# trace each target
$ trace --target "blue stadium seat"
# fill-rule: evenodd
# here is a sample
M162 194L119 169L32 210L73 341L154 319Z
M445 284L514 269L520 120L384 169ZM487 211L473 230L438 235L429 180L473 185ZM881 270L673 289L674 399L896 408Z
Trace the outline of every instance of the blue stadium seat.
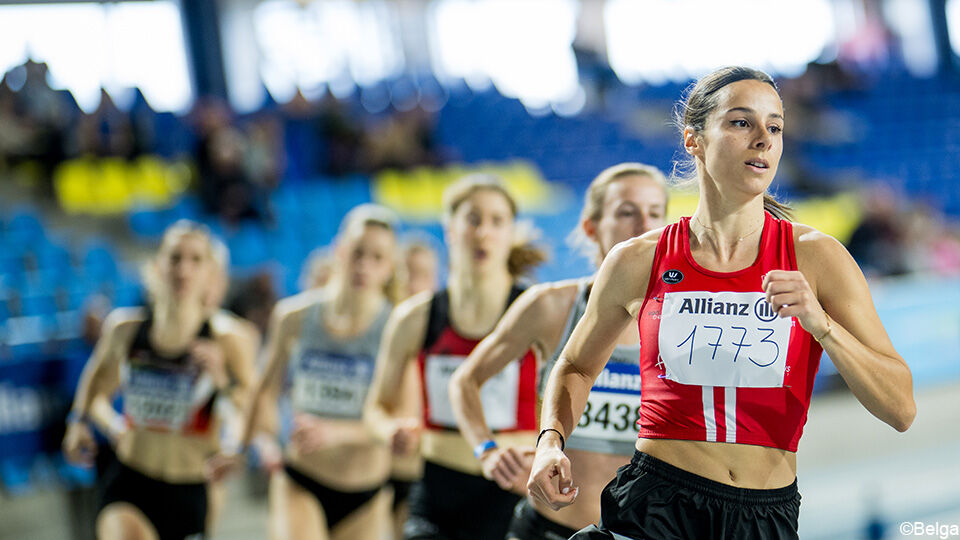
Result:
M203 214L203 209L199 198L193 195L184 195L178 200L170 210L175 219L186 219L198 221Z
M263 229L257 225L245 223L236 231L226 237L226 241L230 251L231 265L239 269L246 269L258 265L267 260L268 252Z
M14 212L7 225L6 232L8 239L14 240L18 240L30 243L43 240L45 236L44 228L39 218L34 211L28 208L22 207L14 211Z
M60 245L52 243L41 243L34 252L38 262L40 269L59 270L68 271L71 266L71 256L68 250Z
M117 265L113 251L109 244L102 242L92 242L85 248L82 267L86 278L101 281L99 282L110 281L116 278L117 274Z
M169 219L165 211L151 208L142 208L131 211L128 215L128 224L131 230L137 235L145 238L152 239L159 238L168 223Z
M36 294L34 295L26 295L21 299L22 305L22 314L25 316L40 316L55 313L57 309L56 303L53 294Z

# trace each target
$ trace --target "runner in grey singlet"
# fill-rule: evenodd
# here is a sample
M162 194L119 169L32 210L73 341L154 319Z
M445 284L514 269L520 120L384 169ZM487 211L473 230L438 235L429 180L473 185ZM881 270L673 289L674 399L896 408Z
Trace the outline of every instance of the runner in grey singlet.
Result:
M629 456L634 454L638 430L636 424L640 392L639 358L640 346L636 345L617 345L606 366L591 390L586 409L578 425L566 440L566 447L593 452ZM559 345L543 367L539 379L539 394L543 395L548 378L572 332L585 310L593 278L589 277L581 280L578 286L576 299L569 313Z
M300 337L291 356L289 375L291 387L290 399L294 412L306 412L324 417L356 420L362 417L363 406L371 383L375 361L382 333L392 306L385 301L375 320L363 334L351 339L340 339L329 334L323 321L323 316L329 300L321 299L311 306L304 319Z

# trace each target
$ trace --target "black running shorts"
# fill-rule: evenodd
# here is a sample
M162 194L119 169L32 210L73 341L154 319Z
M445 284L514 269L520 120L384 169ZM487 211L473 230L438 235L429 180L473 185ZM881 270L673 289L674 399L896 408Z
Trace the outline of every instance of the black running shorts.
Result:
M504 538L515 506L520 499L518 495L503 490L494 482L479 476L456 471L426 460L423 478L412 486L409 498L410 516L404 526L404 540L498 540Z
M306 474L301 472L288 464L284 464L284 471L290 480L314 496L324 513L328 529L332 529L344 519L373 499L379 492L381 488L377 488L355 492L345 492L333 489L318 482Z
M103 488L98 513L110 504L120 502L132 504L143 513L155 528L161 540L203 539L205 532L208 500L206 483L173 484L157 480L123 464L118 460L114 460L106 469L103 480Z
M604 490L601 497L601 520L599 526L591 526L578 532L570 540L697 540L798 539L798 522L800 498L795 479L791 485L776 489L750 489L738 488L710 480L673 466L641 452L637 452L630 463L619 469L616 477Z
M507 539L530 540L566 540L572 535L577 531L552 521L540 513L530 504L529 500L525 498L516 505L507 535Z

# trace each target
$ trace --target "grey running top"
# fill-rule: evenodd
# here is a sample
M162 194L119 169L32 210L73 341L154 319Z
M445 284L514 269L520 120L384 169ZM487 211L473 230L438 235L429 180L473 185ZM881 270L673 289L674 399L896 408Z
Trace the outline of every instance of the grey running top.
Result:
M639 344L629 346L617 345L604 369L592 387L585 410L577 426L566 440L566 447L601 453L629 456L634 454L638 430L640 386L639 361L640 348ZM575 302L570 311L560 343L548 362L544 365L540 379L541 383L540 394L544 391L546 382L573 330L584 313L593 278L588 276L580 281Z
M366 331L355 338L345 340L329 335L323 322L324 314L329 305L329 299L323 298L309 307L302 328L300 338L293 351L289 370L292 408L294 412L306 412L320 416L345 419L360 419L373 374L376 357L382 333L392 306L385 301L380 312Z

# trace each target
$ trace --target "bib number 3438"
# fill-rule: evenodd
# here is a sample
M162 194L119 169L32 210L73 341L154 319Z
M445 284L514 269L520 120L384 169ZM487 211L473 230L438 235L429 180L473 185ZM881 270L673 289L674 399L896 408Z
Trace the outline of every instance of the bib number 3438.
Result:
M792 319L779 317L766 301L762 292L712 292L691 291L664 294L659 335L659 350L666 378L686 385L736 387L783 387Z

